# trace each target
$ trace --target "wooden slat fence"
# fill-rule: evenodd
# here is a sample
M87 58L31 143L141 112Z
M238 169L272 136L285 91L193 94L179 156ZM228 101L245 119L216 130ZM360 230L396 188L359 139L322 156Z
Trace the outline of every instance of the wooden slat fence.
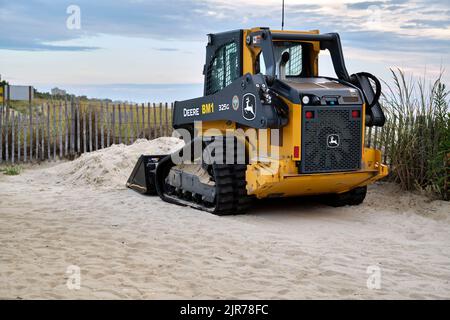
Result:
M369 148L379 149L382 153L382 162L390 166L392 163L393 157L393 153L395 149L395 144L398 143L397 136L398 138L398 130L401 130L401 127L399 123L396 118L387 118L385 125L382 127L366 127L365 134L365 146Z
M95 151L118 143L131 144L138 139L151 139L172 134L172 105L166 103L140 104L120 104L104 103L92 105L82 105L77 101L54 102L41 106L31 106L23 113L4 105L0 105L0 163L16 163L46 161L52 161L65 158L72 159L81 154L87 152Z

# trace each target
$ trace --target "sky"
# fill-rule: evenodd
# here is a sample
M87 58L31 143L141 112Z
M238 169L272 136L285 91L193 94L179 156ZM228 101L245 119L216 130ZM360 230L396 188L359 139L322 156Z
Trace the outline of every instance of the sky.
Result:
M33 85L40 90L46 91L55 86L65 89L72 93L117 100L148 101L170 101L192 98L202 95L203 67L208 33L261 26L279 29L281 25L281 0L250 0L242 1L206 0L202 1L174 0L70 0L44 0L14 1L0 0L0 75L13 84ZM444 81L450 84L450 0L394 0L372 1L348 0L285 0L286 6L285 29L300 30L318 29L322 32L340 32L348 72L368 71L387 81L391 78L389 68L401 68L410 75L429 78L436 78L445 69ZM319 62L321 75L333 75L329 56L324 55Z

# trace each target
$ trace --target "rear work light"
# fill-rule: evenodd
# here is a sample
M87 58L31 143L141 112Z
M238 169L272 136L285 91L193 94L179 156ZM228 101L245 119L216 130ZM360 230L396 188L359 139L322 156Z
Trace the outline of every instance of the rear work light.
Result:
M299 158L300 156L300 147L298 146L294 146L294 158Z

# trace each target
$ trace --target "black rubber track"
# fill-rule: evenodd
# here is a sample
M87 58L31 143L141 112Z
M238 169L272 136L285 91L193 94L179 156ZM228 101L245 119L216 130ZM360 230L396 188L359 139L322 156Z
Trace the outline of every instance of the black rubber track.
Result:
M248 210L251 204L251 198L247 195L245 175L246 169L246 165L214 165L213 166L214 177L216 185L216 204L213 213L219 215L226 215L243 214Z
M328 205L335 207L340 207L349 205L350 206L355 206L361 204L364 200L366 196L367 191L367 187L366 186L362 187L358 187L348 192L342 194L338 194L330 195L326 196L324 202Z
M245 177L247 166L246 164L218 164L214 163L210 165L206 166L212 174L212 178L215 183L215 199L214 203L205 203L201 201L195 201L192 197L180 196L180 194L170 192L170 188L164 187L164 181L170 169L168 158L165 162L166 169L162 170L157 179L159 184L158 193L163 200L175 204L186 206L205 211L221 216L243 214L250 208L253 199L247 195L246 184L246 177ZM235 149L235 162L238 158L236 148Z

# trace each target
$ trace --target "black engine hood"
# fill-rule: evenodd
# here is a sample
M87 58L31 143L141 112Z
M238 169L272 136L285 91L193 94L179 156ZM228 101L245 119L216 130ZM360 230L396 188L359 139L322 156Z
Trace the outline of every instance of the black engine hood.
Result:
M321 103L320 104L326 105L325 98L335 97L340 105L357 104L362 104L364 101L360 90L352 86L344 84L339 81L326 78L316 77L318 78L290 78L283 80L275 80L272 89L276 92L287 98L294 103L300 104L303 96L317 97Z

